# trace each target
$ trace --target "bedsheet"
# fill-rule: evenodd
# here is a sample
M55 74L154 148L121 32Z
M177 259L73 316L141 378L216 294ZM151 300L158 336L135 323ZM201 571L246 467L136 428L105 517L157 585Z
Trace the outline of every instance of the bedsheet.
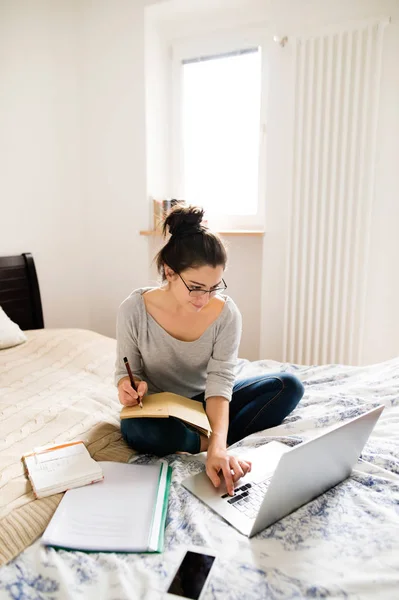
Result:
M119 423L120 406L112 377L114 368L116 340L91 331L72 329L44 329L27 331L27 341L15 347L0 350L0 565L4 565L28 547L45 529L63 495L57 494L41 499L35 499L21 460L23 454L43 445L61 443L79 439L83 440L92 456L97 460L108 460L127 461L131 455L131 451L121 438Z
M164 553L159 555L139 555L71 552L40 548L38 541L0 570L0 597L33 600L73 598L119 600L124 598L156 600L163 597L169 580L177 566L181 547L194 544L213 548L218 556L205 598L222 600L308 598L396 599L399 594L399 358L369 367L350 367L342 365L300 366L263 360L255 362L239 361L239 375L284 371L295 373L305 385L305 395L296 410L279 426L251 436L235 445L235 449L255 447L275 439L293 446L339 422L343 422L381 403L385 408L351 477L251 539L242 536L180 485L182 479L203 469L203 455L193 456L170 455L167 459L174 470L167 518ZM133 460L148 464L158 459L151 456L136 456Z

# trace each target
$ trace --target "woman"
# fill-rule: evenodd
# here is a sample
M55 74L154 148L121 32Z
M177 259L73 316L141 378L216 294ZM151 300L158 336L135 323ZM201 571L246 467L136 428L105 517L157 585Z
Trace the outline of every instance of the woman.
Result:
M268 374L235 381L235 369L241 334L241 315L233 300L222 293L227 289L223 277L227 259L226 251L220 239L201 224L204 211L195 207L177 207L165 220L163 232L169 231L172 236L157 255L157 266L163 280L162 287L136 289L120 306L117 321L117 356L115 377L121 404L128 406L136 405L146 393L169 391L204 402L212 431L210 440L176 418L160 419L151 418L125 419L121 421L121 431L126 442L137 451L161 456L177 452L196 453L207 450L206 472L216 488L220 483L220 473L224 476L228 492L232 495L235 482L252 468L250 463L227 454L226 447L248 435L278 425L297 405L303 394L303 387L299 380L287 373ZM129 360L138 392L131 387L122 359L126 356Z

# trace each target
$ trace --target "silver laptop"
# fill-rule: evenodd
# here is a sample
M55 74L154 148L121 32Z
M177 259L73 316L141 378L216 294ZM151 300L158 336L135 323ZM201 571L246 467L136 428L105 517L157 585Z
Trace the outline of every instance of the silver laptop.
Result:
M183 486L218 513L239 531L249 538L349 477L354 466L384 407L383 405L292 448L274 441L254 450L246 457L252 461L252 471L236 483L234 497L228 496L224 482L217 490L211 483L205 472L188 478L182 482Z

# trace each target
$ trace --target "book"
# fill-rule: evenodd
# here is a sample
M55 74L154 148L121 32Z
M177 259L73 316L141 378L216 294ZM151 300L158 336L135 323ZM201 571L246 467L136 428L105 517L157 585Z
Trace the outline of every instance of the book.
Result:
M71 550L78 550L90 552L161 552L164 544L164 532L172 469L165 460L156 464L146 465L137 465L133 463L100 462L104 475L103 481L89 486L73 489L66 492L41 539L41 544Z
M205 436L209 437L211 430L210 424L202 403L170 392L162 392L143 397L143 409L138 405L130 407L125 406L121 411L120 416L121 419L132 418L163 418L174 417L178 418L192 426Z
M28 476L32 486L33 492L36 498L41 498L77 487L99 481L104 477L100 464L92 459L82 440L58 445L41 447L23 456Z

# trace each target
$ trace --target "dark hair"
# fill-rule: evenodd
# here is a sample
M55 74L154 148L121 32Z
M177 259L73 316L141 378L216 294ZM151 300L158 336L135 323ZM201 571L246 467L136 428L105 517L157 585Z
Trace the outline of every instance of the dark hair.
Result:
M164 264L168 265L177 274L189 268L195 268L208 265L215 267L220 266L226 267L227 259L227 253L223 243L217 234L211 232L202 222L205 210L194 206L176 206L167 216L163 225L163 235L170 233L171 237L155 257L157 268L163 279L165 279Z

